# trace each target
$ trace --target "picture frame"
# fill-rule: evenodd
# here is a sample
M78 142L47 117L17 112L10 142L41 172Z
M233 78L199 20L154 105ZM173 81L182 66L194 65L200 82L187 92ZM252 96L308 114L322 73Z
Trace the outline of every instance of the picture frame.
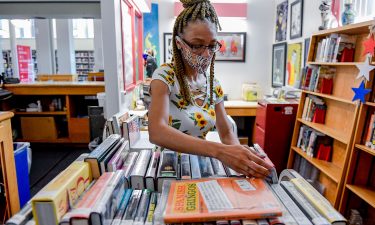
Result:
M285 86L286 63L287 51L287 45L284 41L283 43L278 43L273 45L272 56L272 80L271 78L273 88Z
M291 4L291 8L290 27L290 39L294 39L297 38L302 37L303 19L303 0L296 0Z
M308 60L308 54L310 46L310 38L306 38L304 41L304 67L306 67L306 63Z
M275 42L280 42L285 41L287 36L288 16L288 0L286 0L277 5L276 10L275 30Z
M218 42L222 44L222 46L218 52L216 52L216 61L240 62L245 62L246 58L246 32L219 32L217 38Z
M291 87L299 89L300 88L301 76L300 78L301 73L302 55L302 42L297 43L289 44L288 43L287 50L287 67L286 72L285 85Z
M172 33L165 33L163 34L164 52L164 63L168 63L172 61L173 53L173 49L172 40L173 36Z

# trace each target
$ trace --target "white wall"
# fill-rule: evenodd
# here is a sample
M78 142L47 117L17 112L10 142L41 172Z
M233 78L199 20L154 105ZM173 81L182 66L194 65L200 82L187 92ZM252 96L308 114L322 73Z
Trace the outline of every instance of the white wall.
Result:
M271 65L271 58L273 30L273 16L274 5L274 1L266 0L249 0L248 7L248 16L247 20L235 19L219 19L222 26L222 32L247 32L246 55L246 63L236 62L215 62L215 75L220 81L226 94L228 94L229 99L237 99L241 98L241 91L242 83L249 82L256 82L262 87L263 91L269 92L271 80L271 71L269 65ZM159 0L159 25L161 53L161 59L165 58L164 55L163 33L167 32L172 33L174 19L173 4L173 0Z

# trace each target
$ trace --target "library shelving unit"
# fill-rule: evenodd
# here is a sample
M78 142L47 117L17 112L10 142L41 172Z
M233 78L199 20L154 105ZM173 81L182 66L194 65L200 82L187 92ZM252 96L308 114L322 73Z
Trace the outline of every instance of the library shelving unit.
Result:
M296 124L294 130L288 162L288 168L293 168L294 160L296 154L304 158L320 171L318 181L325 186L325 191L324 195L335 208L339 208L343 188L350 154L351 153L360 106L359 102L352 102L354 94L351 88L360 86L361 79L356 79L358 72L356 65L365 62L365 57L363 54L363 47L362 42L366 39L369 32L368 28L371 22L365 22L363 23L355 24L328 30L322 31L312 35L311 40L308 57L308 65L329 66L336 68L336 73L333 79L333 90L331 95L324 94L303 90L297 114ZM354 62L347 63L339 62L335 63L319 62L314 61L319 41L330 36L332 34L356 35L356 45L354 58ZM301 149L297 147L297 144L300 128L303 125L310 127L332 138L333 140L332 156L330 162L310 157ZM306 95L313 95L318 96L324 100L327 106L325 118L325 124L320 124L306 121L302 119L303 111ZM371 85L368 81L367 86Z
M364 220L364 224L375 224L375 149L366 146L365 141L370 123L371 115L375 113L375 109L374 94L375 90L374 83L374 70L370 74L370 82L366 83L367 88L371 88L372 92L367 96L366 103L361 105L359 111L358 122L356 126L353 144L349 159L348 168L345 179L341 201L339 209L342 214L349 217L351 208L359 211ZM374 64L374 58L371 63Z
M87 75L88 73L93 71L94 63L94 51L86 50L77 50L76 52L75 50L76 64L76 71L79 77L80 76L87 77Z

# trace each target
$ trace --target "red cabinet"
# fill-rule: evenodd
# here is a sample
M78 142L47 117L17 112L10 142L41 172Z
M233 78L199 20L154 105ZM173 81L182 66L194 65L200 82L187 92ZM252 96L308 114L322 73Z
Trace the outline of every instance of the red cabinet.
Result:
M290 147L298 106L298 102L278 103L271 103L265 100L263 100L258 102L255 125L255 143L258 143L265 151L274 164L279 174L285 167L286 169Z

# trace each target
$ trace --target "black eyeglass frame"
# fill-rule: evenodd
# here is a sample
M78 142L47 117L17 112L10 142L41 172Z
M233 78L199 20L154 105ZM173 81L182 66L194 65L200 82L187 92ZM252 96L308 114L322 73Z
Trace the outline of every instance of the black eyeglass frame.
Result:
M199 54L203 53L206 49L208 49L210 53L214 53L219 51L222 46L222 44L217 41L215 42L216 44L216 48L218 49L212 50L212 46L214 45L195 45L190 43L181 37L177 36L181 41L185 44L195 53Z

